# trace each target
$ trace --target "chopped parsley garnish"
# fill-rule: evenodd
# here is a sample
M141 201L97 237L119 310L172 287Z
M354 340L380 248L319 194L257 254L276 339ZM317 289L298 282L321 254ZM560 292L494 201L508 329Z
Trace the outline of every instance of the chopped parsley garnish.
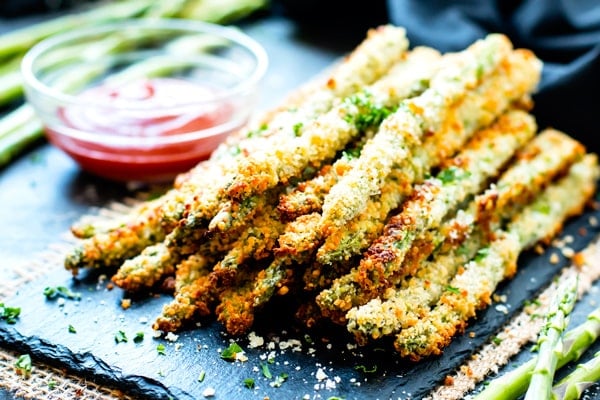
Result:
M303 123L299 122L295 124L294 124L292 128L295 136L298 137L301 135L301 130L303 126Z
M243 353L243 349L235 342L232 342L229 347L222 351L220 357L225 360L232 361L236 359L236 354L241 353Z
M198 377L197 380L199 382L203 382L205 378L206 374L204 370L200 372Z
M161 355L166 355L165 349L166 351L166 349L164 344L161 343L157 345L156 349L158 354Z
M460 290L458 288L451 286L446 286L446 290L454 294L460 294Z
M369 368L368 368L364 365L358 365L354 367L354 369L363 373L375 373L377 370L377 365L373 365L373 367Z
M0 320L4 320L5 321L9 324L15 324L19 316L21 311L21 307L11 307L5 306L5 304L4 303L0 303Z
M262 136L265 131L268 130L268 125L266 124L262 124L258 129L252 130L247 132L246 137L249 138L258 137Z
M326 399L327 400L345 400L345 398L336 396L331 396Z
M270 385L273 387L280 387L287 379L289 375L286 373L280 373L282 374L278 375Z
M25 377L29 377L31 374L32 367L32 363L31 358L29 354L24 354L19 356L15 363L15 365L16 373Z
M136 333L133 339L134 344L135 343L139 343L143 341L144 337L144 332L140 331Z
M534 210L539 213L546 215L550 214L551 210L551 205L547 203L540 203L535 205L534 206Z
M128 339L125 332L121 330L120 330L115 334L114 339L116 343L127 342L128 342Z
M476 254L474 259L476 262L480 262L481 261L486 257L487 257L490 251L489 247L484 247L480 249L479 249Z
M55 380L51 379L50 379L47 384L48 388L51 390L55 389L57 385L57 382Z
M377 127L388 116L396 110L396 109L373 103L371 94L367 92L363 92L351 96L346 101L350 104L355 106L359 109L357 111L346 115L345 119L347 122L355 125L358 131L363 132L371 128Z
M243 382L244 386L249 389L253 389L255 386L255 380L252 378L247 378L243 380Z
M362 149L361 147L355 147L342 151L342 155L345 159L350 160L354 159L359 158L361 153Z
M271 379L272 378L272 374L269 369L268 364L264 363L260 363L260 365L263 376L267 378L267 379Z
M496 345L500 345L502 343L502 339L496 336L493 338L492 339L492 343L494 343Z
M443 170L438 173L437 178L439 180L444 184L455 182L457 180L466 178L470 176L470 172L464 170L455 166L451 166Z
M68 299L77 300L81 300L81 293L72 291L64 286L57 286L55 287L46 287L43 291L44 296L48 299L51 300L61 297Z
M71 333L77 333L77 332L74 326L70 324L68 326L68 332Z

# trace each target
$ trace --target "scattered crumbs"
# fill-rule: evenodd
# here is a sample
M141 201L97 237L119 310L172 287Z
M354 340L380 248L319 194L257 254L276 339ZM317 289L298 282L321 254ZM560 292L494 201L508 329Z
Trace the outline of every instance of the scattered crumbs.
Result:
M168 332L165 337L165 339L171 342L174 342L178 340L179 336L175 334L172 332Z
M501 295L494 293L492 297L495 302L504 302L504 304L507 300L507 298L506 294Z
M305 394L302 398L304 400L310 400L310 396L309 394Z
M127 298L125 298L121 300L121 308L125 310L129 308L130 308L131 304L131 299Z
M174 347L175 351L179 351L183 346L183 344L181 343L176 343Z
M559 260L559 256L555 253L552 253L549 259L550 263L553 264L558 264Z
M594 227L598 226L598 219L594 216L590 216L588 221L589 221L590 226Z
M162 336L162 332L157 330L155 331L153 331L153 338L156 338L157 339L161 337Z
M290 340L283 341L279 343L279 347L282 351L283 350L290 348L293 352L298 351L298 352L302 350L302 344L300 340L296 339L288 339Z
M296 371L300 371L301 369L301 367L300 366L296 366L295 369Z
M542 245L540 244L536 244L534 248L534 251L539 255L543 254L544 253L544 249Z
M330 350L332 349L332 344L330 343L329 342L326 346L327 349Z
M502 304L499 304L495 306L496 311L500 312L504 314L508 314L508 307L506 305Z
M318 368L318 369L315 375L316 379L319 381L325 380L327 377L326 373L324 372L322 368Z
M260 347L264 345L264 338L260 336L259 336L253 331L251 331L248 335L248 340L249 342L248 347L251 348L255 348Z
M470 331L472 332L469 332L469 336L470 338L474 338L476 335L474 331Z
M348 342L346 346L348 350L355 350L358 346L357 344Z
M564 242L568 244L573 243L574 241L574 237L571 235L566 235L563 239Z
M214 388L210 387L209 387L203 390L202 394L205 397L214 397L216 392Z
M331 379L327 379L325 383L325 388L329 390L332 390L336 388L336 383L335 381Z
M60 308L61 307L65 305L65 299L63 298L58 298L57 300L57 304Z
M564 254L562 255L568 258L572 258L575 254L575 252L572 248L568 247L565 247L561 249L561 253Z
M99 304L103 306L107 304L106 303L104 300L100 300Z

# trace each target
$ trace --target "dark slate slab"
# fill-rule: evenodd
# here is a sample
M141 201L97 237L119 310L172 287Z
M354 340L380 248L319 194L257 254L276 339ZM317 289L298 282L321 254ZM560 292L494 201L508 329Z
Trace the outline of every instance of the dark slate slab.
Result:
M499 287L499 294L506 294L508 314L501 312L492 306L480 314L467 330L467 334L458 336L441 356L415 364L398 358L389 343L379 343L376 347L356 348L348 345L352 340L343 328L326 327L309 333L298 328L289 317L291 305L278 299L278 304L263 311L256 323L256 333L265 338L265 346L249 349L247 338L239 338L238 343L246 350L247 362L229 362L220 358L219 350L225 349L231 341L218 323L210 320L202 321L201 326L181 332L176 342L154 337L150 324L170 297L159 294L133 301L131 308L124 310L119 306L126 295L119 289L108 290L106 283L96 274L75 278L56 266L49 266L53 271L47 278L27 285L14 297L6 301L6 305L22 307L22 313L16 325L0 324L0 345L31 354L34 359L65 368L98 383L114 386L139 398L160 399L203 399L204 389L214 388L218 399L264 399L299 399L306 395L311 399L327 399L334 396L346 399L382 398L420 399L465 360L519 310L524 301L531 298L549 283L566 262L562 257L558 265L547 262L552 248L545 255L524 254L520 260L520 268L515 278ZM583 248L600 230L588 224L590 215L600 219L600 211L591 211L566 226L563 235L572 235L576 241L569 246L576 250ZM81 293L81 300L49 301L43 295L44 287L62 285ZM573 323L582 320L595 306L593 300L600 288L597 283L590 295L577 305ZM266 343L278 338L280 343L296 338L300 351L277 347L271 352ZM320 367L331 381L329 387L317 379L317 371ZM272 386L273 379L284 372L289 378L278 387ZM127 343L116 343L114 338L118 331L123 331L129 339ZM243 380L252 377L256 383L254 390L244 387ZM267 365L274 378L268 380L262 375L262 365ZM140 331L146 333L143 341L134 344L133 337ZM161 355L156 349L159 344L165 345L165 354ZM526 349L517 360L530 356ZM206 376L201 383L197 378L204 371ZM69 324L75 328L76 333L69 333ZM375 372L365 372L356 366L370 371L376 366ZM597 398L593 389L589 398Z

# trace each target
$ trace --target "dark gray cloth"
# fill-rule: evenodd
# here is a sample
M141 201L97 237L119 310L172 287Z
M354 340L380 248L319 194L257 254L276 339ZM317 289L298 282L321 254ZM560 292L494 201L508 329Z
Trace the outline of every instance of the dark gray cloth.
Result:
M516 46L530 48L544 63L542 82L534 98L535 106L533 111L537 118L540 128L551 126L560 129L581 140L593 151L600 151L599 136L600 100L597 95L600 91L600 0L458 0L454 1L432 0L388 0L388 10L390 22L405 27L412 46L427 45L443 51L455 51L463 49L474 41L492 32L506 33Z

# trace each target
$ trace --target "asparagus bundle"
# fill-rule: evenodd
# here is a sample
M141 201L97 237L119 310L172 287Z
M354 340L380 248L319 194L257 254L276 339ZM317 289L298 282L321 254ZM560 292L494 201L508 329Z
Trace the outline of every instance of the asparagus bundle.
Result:
M152 327L165 331L179 330L199 317L214 314L230 333L238 335L251 329L256 313L268 302L290 294L305 300L297 313L309 325L324 317L347 326L360 343L395 334L395 348L401 356L417 359L440 352L480 307L486 307L497 284L514 275L519 252L555 235L568 217L578 214L593 193L598 172L597 159L567 135L554 130L537 131L535 120L528 112L540 74L540 62L529 50L515 49L504 35L490 35L461 52L441 55L432 49L418 48L408 51L404 29L388 26L373 30L361 45L323 81L306 86L226 140L210 158L179 177L170 191L110 224L73 227L82 240L66 257L65 267L76 273L79 268L106 266L118 267L112 281L127 291L142 291L170 277L174 283L174 296Z

